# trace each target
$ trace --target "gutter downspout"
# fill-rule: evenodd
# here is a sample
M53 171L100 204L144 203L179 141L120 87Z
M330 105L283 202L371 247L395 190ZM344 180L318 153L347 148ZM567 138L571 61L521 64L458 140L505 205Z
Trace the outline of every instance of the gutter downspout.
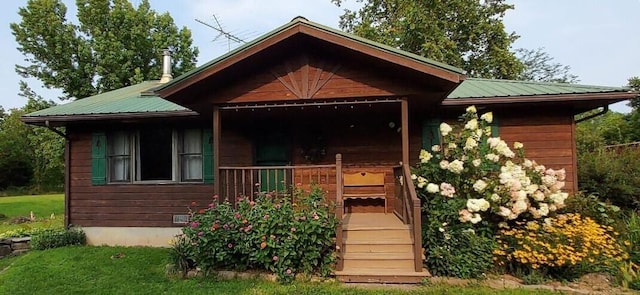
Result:
M65 158L64 183L64 228L68 229L70 224L69 220L70 214L70 164L71 160L70 158L71 152L70 154L71 143L70 139L68 135L50 126L50 123L47 119L45 122L45 127L57 134L65 139L64 160Z
M603 110L599 112L585 117L580 119L576 120L575 121L576 124L593 118L606 114L609 110L609 106L607 105L605 106L604 106Z

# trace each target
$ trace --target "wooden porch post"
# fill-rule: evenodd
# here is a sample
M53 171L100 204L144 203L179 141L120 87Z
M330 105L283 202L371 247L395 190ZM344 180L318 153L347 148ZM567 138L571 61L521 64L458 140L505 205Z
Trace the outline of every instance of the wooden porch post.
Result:
M212 128L213 136L213 166L213 174L214 194L221 194L220 185L220 149L221 127L220 111L218 106L213 106L213 130Z
M406 98L403 98L401 102L401 123L402 145L402 160L403 164L410 165L409 160L409 131L408 127L409 123L408 116L408 102Z

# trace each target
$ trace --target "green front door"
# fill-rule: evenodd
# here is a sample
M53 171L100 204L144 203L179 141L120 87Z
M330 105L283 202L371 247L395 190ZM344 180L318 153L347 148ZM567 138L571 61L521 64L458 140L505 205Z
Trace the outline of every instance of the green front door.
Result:
M291 144L290 139L285 132L266 132L256 137L255 166L285 166L291 164ZM277 191L280 192L285 191L290 183L290 172L284 169L264 169L259 172L258 177L260 185L260 191L267 192Z

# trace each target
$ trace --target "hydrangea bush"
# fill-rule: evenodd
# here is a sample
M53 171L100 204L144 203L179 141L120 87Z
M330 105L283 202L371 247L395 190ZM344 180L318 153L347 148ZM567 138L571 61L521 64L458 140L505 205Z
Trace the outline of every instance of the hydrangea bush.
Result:
M512 224L518 220L542 218L563 207L568 194L561 190L564 185L565 171L549 169L524 157L523 143L517 142L511 147L499 137L492 137L491 126L493 115L490 111L480 115L472 105L461 117L461 123L455 127L445 123L440 124L441 143L421 152L419 156L420 162L414 167L412 176L419 196L423 201L424 207L423 242L427 252L427 266L434 274L462 277L479 277L493 266L493 250L496 243L495 235L499 224Z
M206 271L226 269L264 269L274 272L282 282L292 281L296 273L318 273L325 276L330 274L335 260L335 229L337 221L333 213L333 209L324 199L324 193L318 186L306 191L297 186L293 191L293 197L262 193L253 201L246 198L239 198L235 208L228 202L218 202L218 197L214 196L214 201L205 208L191 213L190 222L183 230L183 236L178 237L176 245L184 248L186 239L188 249L180 249L181 252L187 252L194 265Z
M453 133L454 128L446 123L441 123L440 130L442 137L442 144L433 146L430 151L422 150L420 154L420 162L414 171L413 177L416 181L418 189L425 200L431 200L444 198L458 200L464 205L458 210L459 220L464 223L476 224L484 220L489 222L500 221L506 222L521 219L537 219L548 216L552 212L564 207L568 193L562 191L566 174L564 169L556 170L548 168L524 157L523 143L515 142L512 149L499 137L491 137L491 125L493 118L492 112L483 113L479 118L475 107L470 106L462 117L464 124L462 129Z

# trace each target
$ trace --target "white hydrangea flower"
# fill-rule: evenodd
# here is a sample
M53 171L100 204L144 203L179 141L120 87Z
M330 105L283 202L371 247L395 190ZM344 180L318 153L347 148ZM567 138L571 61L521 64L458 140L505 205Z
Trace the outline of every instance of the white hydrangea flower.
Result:
M412 174L411 177L412 180L415 180L419 177L415 174Z
M476 107L472 105L472 106L467 107L466 110L467 113L477 113L477 111Z
M450 163L447 169L452 172L456 174L460 174L464 169L464 164L462 161L458 160L455 160Z
M445 160L441 160L439 164L440 168L444 170L448 169L449 165L450 165L449 161Z
M468 137L466 141L463 149L466 150L471 150L477 147L478 145L477 141L471 137Z
M465 124L464 128L470 130L476 130L478 127L478 122L476 118L470 120Z
M456 149L457 147L457 145L456 144L452 142L453 143L449 143L448 146L449 149Z
M472 162L472 163L474 167L478 167L480 166L482 162L481 159L474 159Z
M500 158L499 155L491 153L487 153L489 154L485 155L485 158L490 161L494 162L498 162Z
M468 199L466 205L468 211L473 212L482 212L487 211L490 207L490 203L483 198L479 198L481 199Z
M439 145L433 145L431 149L434 152L440 152L441 150L441 146Z
M482 221L482 220L481 216L477 213L473 214L473 217L469 220L472 224L476 224L481 221Z
M488 184L484 181L480 179L475 182L473 186L474 190L475 190L480 193L484 191Z
M523 144L520 142L516 141L515 143L514 141L513 147L514 145L514 149L521 149L523 148Z
M443 121L440 125L440 131L442 136L446 136L453 130L451 126L448 124L444 122Z
M498 194L494 193L493 193L490 198L491 200L491 201L495 202L499 202L501 199L501 198Z
M422 164L423 163L428 163L428 161L432 158L432 154L427 151L423 149L421 149L420 153L419 158Z
M490 124L493 120L493 116L492 112L488 112L481 115L480 119L481 119Z
M436 184L432 183L428 183L426 187L427 192L432 193L438 193L439 191L439 186Z

